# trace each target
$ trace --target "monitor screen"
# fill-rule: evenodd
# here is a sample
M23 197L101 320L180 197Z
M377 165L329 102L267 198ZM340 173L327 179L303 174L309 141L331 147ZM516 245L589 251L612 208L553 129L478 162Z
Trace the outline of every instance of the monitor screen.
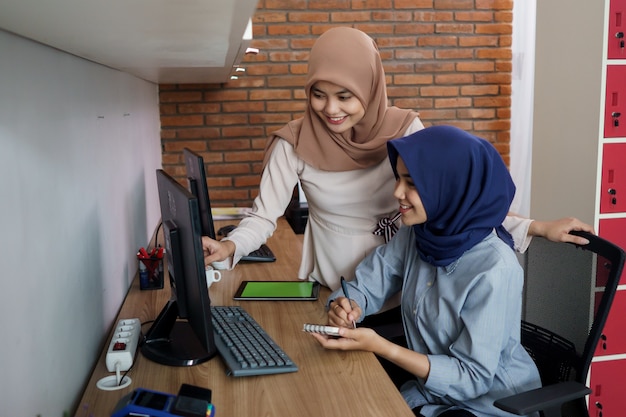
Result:
M187 148L183 148L183 153L185 162L188 185L190 191L197 197L199 205L202 234L216 240L214 224L211 211L210 200L203 157Z
M166 365L185 366L193 365L206 361L215 355L216 351L213 336L209 295L206 280L203 251L201 242L202 238L198 205L198 199L163 170L157 170L157 182L167 257L168 270L172 292L172 297L163 309L146 335L146 339L141 350L147 358Z

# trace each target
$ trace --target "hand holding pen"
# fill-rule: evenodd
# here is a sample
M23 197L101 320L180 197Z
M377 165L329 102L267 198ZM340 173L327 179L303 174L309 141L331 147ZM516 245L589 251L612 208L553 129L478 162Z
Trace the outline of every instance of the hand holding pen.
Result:
M352 314L353 316L356 312L351 299L350 299L348 291L348 287L345 280L343 276L341 278L341 284L344 295L347 299L350 310L347 310L346 307L341 304L337 303L332 307L334 314L341 318L338 313L341 313L335 309L339 308L343 309L346 313L346 315ZM356 329L356 323L354 319L352 321L352 327Z

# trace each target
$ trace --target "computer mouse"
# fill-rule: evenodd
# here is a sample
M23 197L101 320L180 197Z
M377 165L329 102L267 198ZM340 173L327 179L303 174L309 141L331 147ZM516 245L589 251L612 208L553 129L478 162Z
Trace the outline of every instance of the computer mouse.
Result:
M230 232L236 228L236 226L234 225L227 225L222 227L218 230L217 234L221 236L227 236Z

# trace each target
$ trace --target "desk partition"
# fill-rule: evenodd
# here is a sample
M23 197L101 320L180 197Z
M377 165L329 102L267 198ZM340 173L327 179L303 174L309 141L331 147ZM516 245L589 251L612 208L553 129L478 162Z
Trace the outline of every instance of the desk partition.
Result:
M96 385L97 381L110 374L105 367L106 352L111 335L109 335L77 409L76 417L108 417L121 398L136 388L142 388L176 394L181 384L185 383L211 389L217 417L248 417L265 416L269 417L372 416L414 416L373 354L366 352L345 352L324 350L309 334L302 332L303 323L326 323L324 303L330 291L323 287L318 301L234 301L233 295L242 280L296 280L303 242L292 230L284 219L280 219L278 229L268 243L276 255L276 262L239 264L233 271L222 271L222 280L210 286L209 293L212 305L241 305L252 315L273 339L280 345L299 367L296 373L246 377L227 377L225 367L218 355L207 362L191 367L169 367L152 362L138 353L133 367L129 374L133 381L129 387L116 391L102 391ZM121 318L140 318L145 333L171 295L167 277L164 289L140 291L138 278L133 283L113 325Z

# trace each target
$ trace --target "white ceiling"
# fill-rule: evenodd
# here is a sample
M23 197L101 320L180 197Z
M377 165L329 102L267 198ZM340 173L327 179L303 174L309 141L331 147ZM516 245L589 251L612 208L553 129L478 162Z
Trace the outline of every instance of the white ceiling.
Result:
M239 63L252 37L251 17L254 13L258 0L0 0L0 28L16 34L101 64L127 72L156 83L220 83L228 80L232 72L233 66Z

